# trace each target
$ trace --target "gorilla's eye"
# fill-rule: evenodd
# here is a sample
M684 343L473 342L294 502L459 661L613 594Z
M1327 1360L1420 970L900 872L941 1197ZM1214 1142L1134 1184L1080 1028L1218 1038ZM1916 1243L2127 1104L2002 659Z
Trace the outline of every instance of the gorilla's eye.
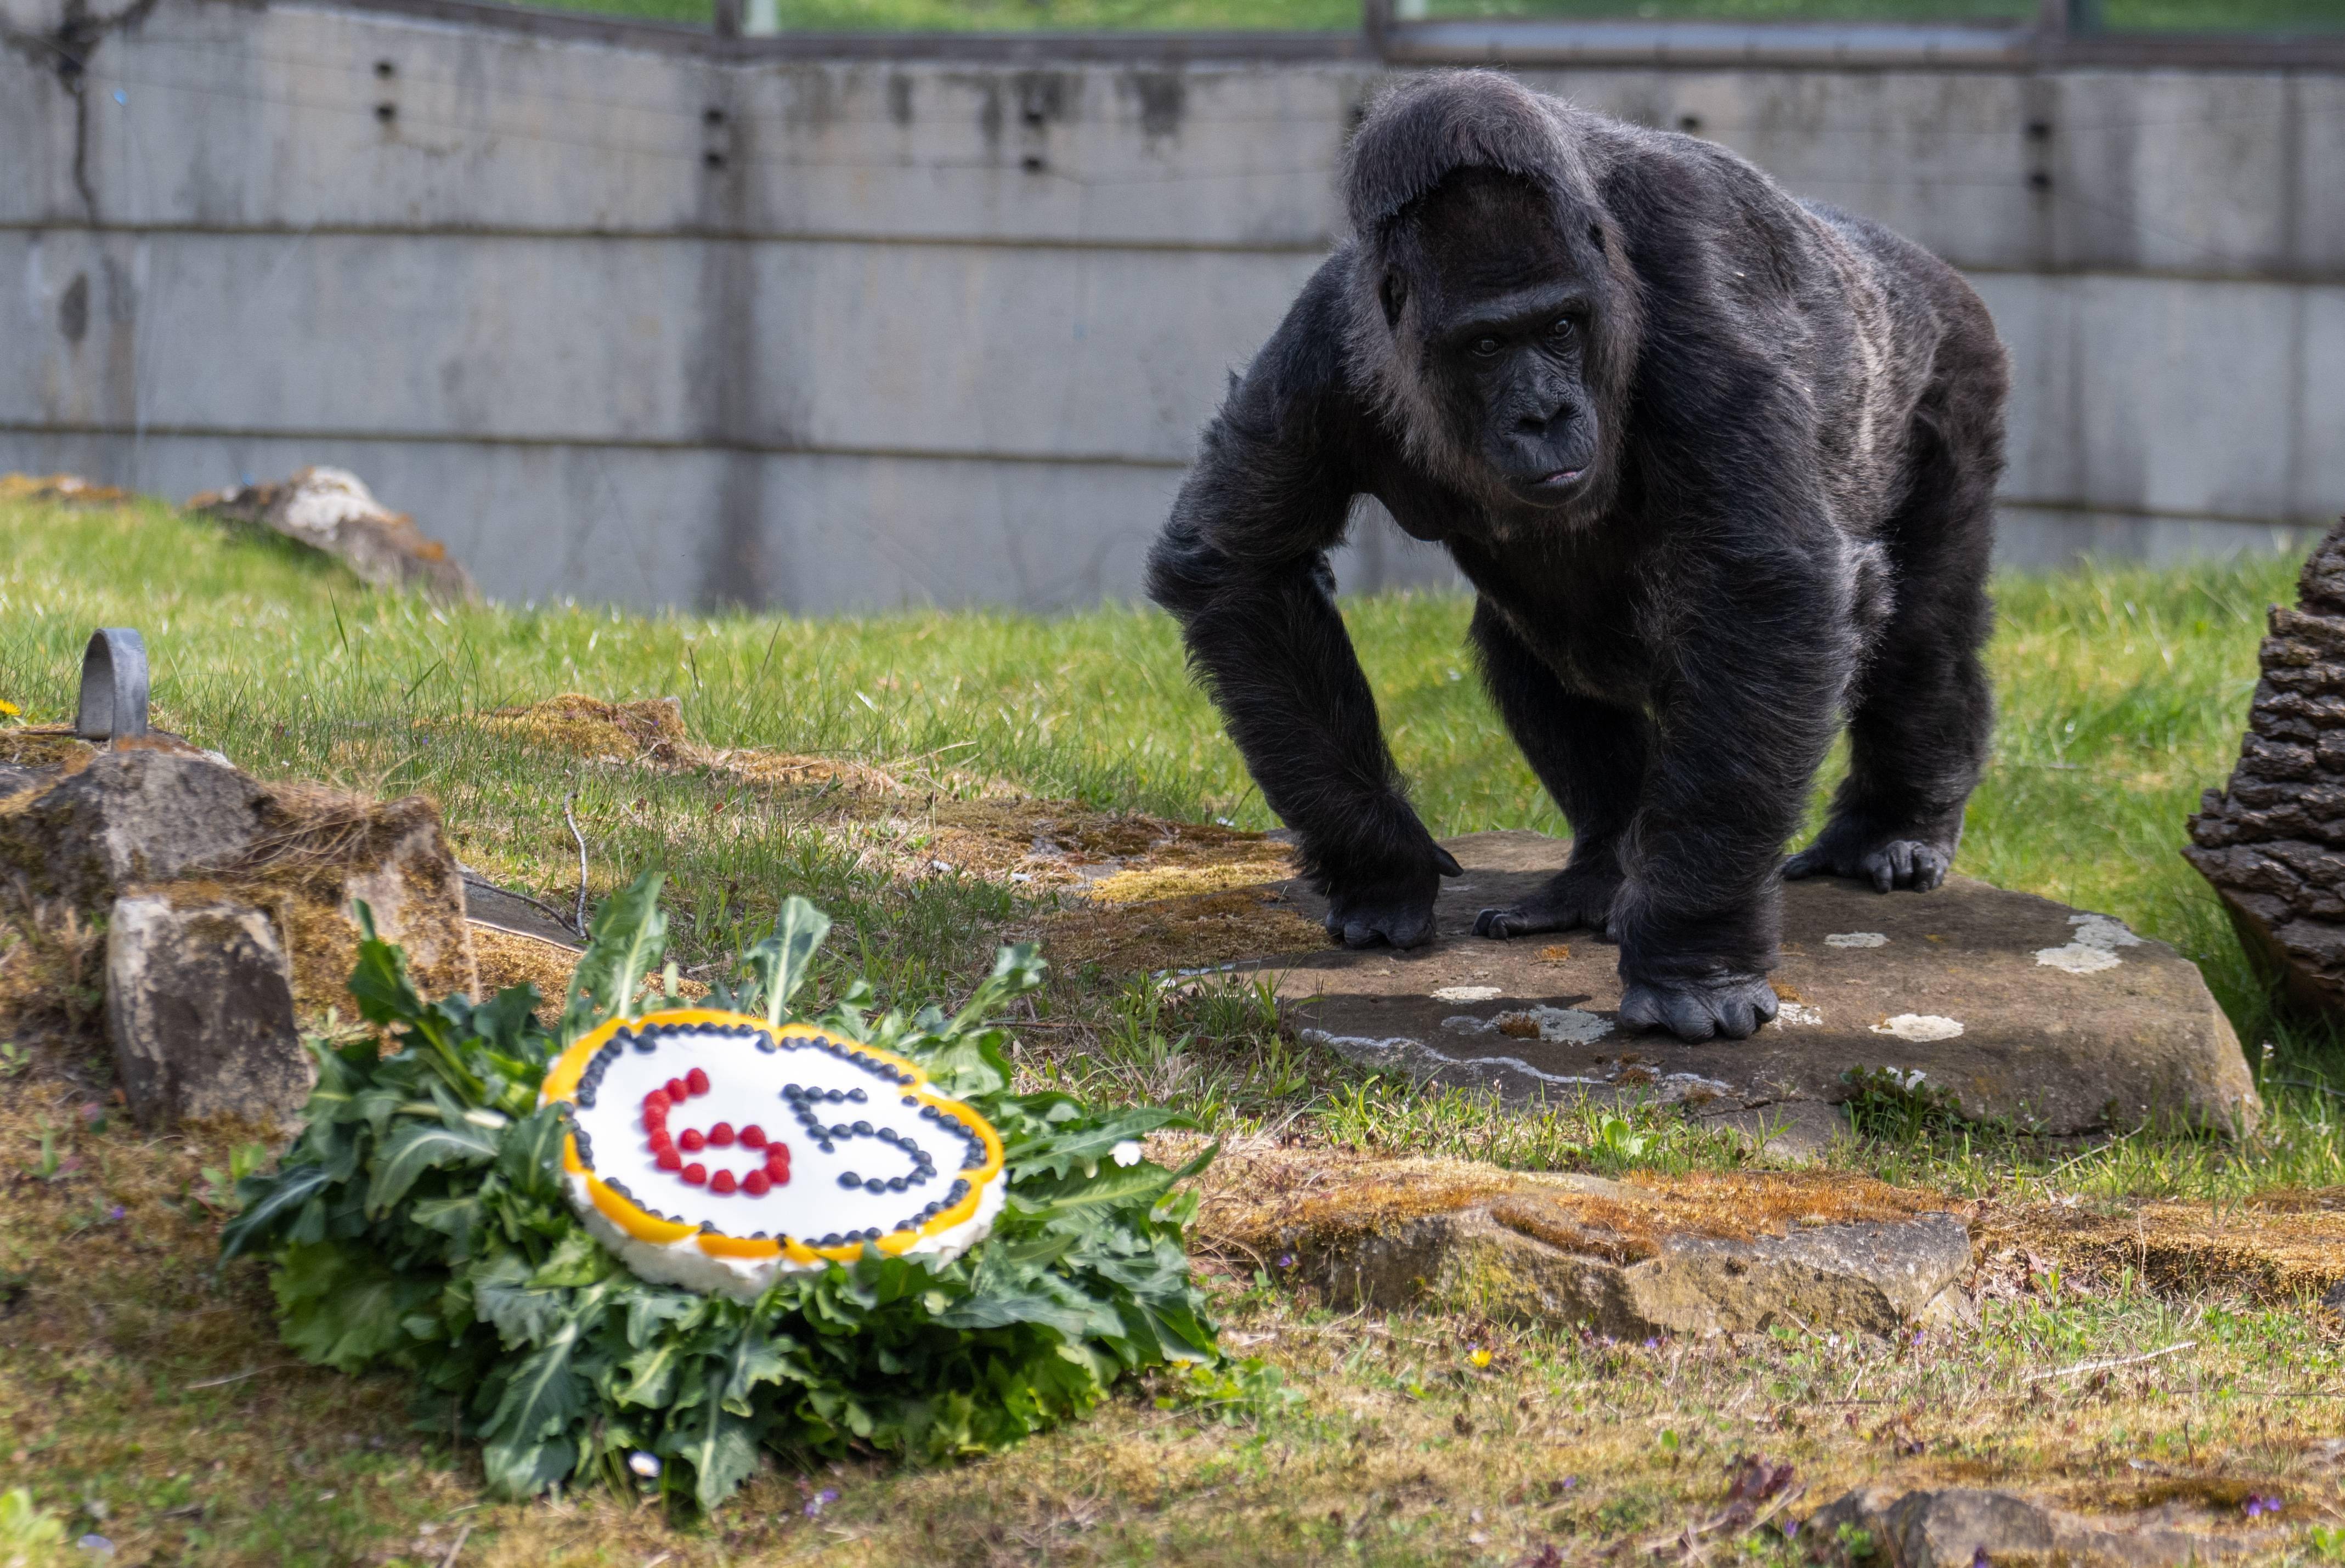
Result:
M1568 316L1558 319L1552 325L1549 330L1551 336L1558 339L1568 339L1576 329L1576 322Z
M1471 350L1476 356L1485 358L1492 357L1498 353L1501 346L1498 340L1494 337L1486 336L1476 340L1471 346Z

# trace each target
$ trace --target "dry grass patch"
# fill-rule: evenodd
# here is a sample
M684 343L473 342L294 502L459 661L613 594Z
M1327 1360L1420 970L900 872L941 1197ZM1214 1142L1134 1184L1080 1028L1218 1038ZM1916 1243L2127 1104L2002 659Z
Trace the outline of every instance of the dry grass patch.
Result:
M1976 1232L1983 1255L2013 1254L2040 1271L2046 1260L2076 1278L2110 1282L2130 1274L2153 1290L2187 1296L2218 1293L2279 1304L2302 1303L2321 1298L2345 1281L2345 1188L2289 1188L2259 1194L2237 1203L2149 1201L2128 1207L2090 1208L2076 1201L1985 1207Z
M541 999L538 1016L550 1022L561 1013L571 976L581 956L577 950L547 940L472 922L470 932L479 979L478 997L490 997L518 985L533 984Z
M77 475L63 472L46 475L8 472L0 474L0 502L15 503L38 502L71 508L108 507L121 506L131 499L129 492L117 487L96 483Z
M1291 1249L1315 1250L1393 1231L1409 1220L1487 1206L1502 1224L1559 1248L1623 1264L1655 1256L1666 1238L1676 1234L1736 1241L1784 1234L1797 1227L1903 1220L1925 1213L1974 1208L1935 1193L1902 1189L1852 1173L1818 1171L1634 1172L1619 1182L1580 1174L1516 1171L1462 1158L1376 1157L1336 1149L1254 1148L1224 1154L1201 1180L1200 1237L1225 1251L1260 1258Z
M741 784L787 800L794 816L844 841L906 881L947 872L1006 884L1027 896L1056 890L1078 894L1087 901L1117 905L1158 904L1280 882L1296 873L1289 846L1267 835L1030 796L998 781L965 772L930 769L920 760L885 767L850 759L702 745L689 734L675 698L617 703L570 693L531 705L493 710L472 721L487 733L597 762L704 774L713 781ZM1170 919L1195 918L1192 911L1175 910Z
M1205 969L1244 958L1314 951L1326 946L1325 927L1273 890L1251 888L1185 897L1108 905L1077 905L1041 917L1031 929L1061 966L1095 965L1111 971Z
M879 796L906 795L910 786L890 772L851 759L787 754L755 748L720 749L703 746L687 733L679 700L673 697L615 703L572 692L524 706L501 708L476 716L472 722L488 733L513 738L532 746L565 752L593 761L625 763L679 770L702 769L764 788L788 791L826 787Z

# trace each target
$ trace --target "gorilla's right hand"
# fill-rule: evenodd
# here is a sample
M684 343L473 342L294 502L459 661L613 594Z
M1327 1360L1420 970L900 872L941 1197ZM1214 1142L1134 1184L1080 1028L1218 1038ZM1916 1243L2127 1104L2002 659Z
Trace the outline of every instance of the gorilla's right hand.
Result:
M1402 868L1388 867L1371 878L1331 881L1327 890L1329 907L1325 926L1330 938L1349 948L1365 948L1385 941L1396 948L1411 948L1426 943L1434 933L1434 910L1441 877L1462 875L1463 868L1447 850L1428 842L1428 854L1419 862Z

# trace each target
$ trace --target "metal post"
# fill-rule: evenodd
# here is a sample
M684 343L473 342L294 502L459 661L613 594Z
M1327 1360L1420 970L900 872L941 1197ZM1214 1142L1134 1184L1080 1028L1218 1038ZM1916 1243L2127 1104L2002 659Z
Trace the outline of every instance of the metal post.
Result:
M1393 18L1394 0L1362 0L1362 33L1366 51L1371 57L1381 61L1386 58L1390 30Z
M716 36L726 39L738 38L743 33L743 0L714 0L713 29Z
M147 654L140 632L129 628L106 628L95 632L86 649L75 733L83 739L101 741L146 735L148 732L149 678Z

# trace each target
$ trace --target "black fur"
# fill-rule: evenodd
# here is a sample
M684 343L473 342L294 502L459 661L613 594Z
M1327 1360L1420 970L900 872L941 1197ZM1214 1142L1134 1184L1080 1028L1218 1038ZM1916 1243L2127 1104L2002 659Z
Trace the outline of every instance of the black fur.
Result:
M1753 167L1711 144L1579 112L1490 72L1418 77L1388 94L1357 132L1345 178L1354 234L1317 273L1204 434L1202 455L1151 558L1150 593L1182 621L1189 652L1272 808L1299 831L1306 870L1331 897L1330 932L1352 946L1426 940L1439 877L1457 870L1410 809L1335 603L1327 562L1357 494L1375 494L1410 534L1444 542L1481 594L1470 632L1493 702L1576 833L1569 867L1524 905L1483 911L1477 930L1494 937L1594 925L1619 939L1626 1022L1741 1038L1773 1015L1780 858L1843 713L1854 758L1824 834L1780 872L1863 876L1878 888L1936 886L1952 861L1988 740L1991 696L1977 658L1991 616L1985 590L2007 370L1985 307L1949 267L1864 220L1793 200Z

